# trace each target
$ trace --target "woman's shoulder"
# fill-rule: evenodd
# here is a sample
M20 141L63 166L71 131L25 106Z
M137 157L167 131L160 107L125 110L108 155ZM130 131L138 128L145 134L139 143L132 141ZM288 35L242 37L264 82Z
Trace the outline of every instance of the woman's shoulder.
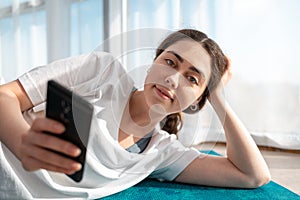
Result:
M103 51L93 51L87 54L82 54L84 55L93 57L100 58L113 59L114 57L111 53Z
M79 66L85 64L93 64L93 65L97 64L101 64L103 65L105 63L110 64L117 61L117 60L111 53L102 51L92 51L92 52L76 55L71 56L64 58L56 60L50 63L50 65L56 64L54 65L63 64L75 64Z
M122 64L119 60L119 59L115 57L115 56L108 52L100 51L94 51L88 54L81 55L82 59L81 64L83 66L88 66L86 65L92 66L98 68L100 68L103 72L109 70L107 71L112 71L116 69L116 70L124 73L125 71L125 70Z
M89 58L98 60L99 59L103 61L111 63L114 62L118 62L118 60L115 56L108 52L102 51L94 51L88 54L84 54L83 56L89 57Z

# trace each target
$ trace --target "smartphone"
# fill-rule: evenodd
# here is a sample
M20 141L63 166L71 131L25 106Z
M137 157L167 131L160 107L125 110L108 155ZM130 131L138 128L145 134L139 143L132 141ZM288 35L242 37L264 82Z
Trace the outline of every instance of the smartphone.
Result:
M69 141L81 149L81 154L77 157L74 158L59 152L55 152L57 153L81 163L82 167L80 171L78 171L71 175L67 175L76 182L80 182L82 180L85 162L86 154L86 148L87 148L90 129L93 112L93 106L88 102L82 98L53 80L48 81L47 90L46 115L46 117L56 120L60 122L64 125L66 129L64 133L60 134L52 134L62 139ZM46 133L51 134L50 131Z

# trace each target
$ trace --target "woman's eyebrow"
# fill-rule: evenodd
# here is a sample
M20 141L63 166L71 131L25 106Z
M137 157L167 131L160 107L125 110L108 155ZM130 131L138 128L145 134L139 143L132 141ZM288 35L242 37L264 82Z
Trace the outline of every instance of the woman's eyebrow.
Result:
M195 72L200 75L203 80L206 80L206 78L203 72L196 68L197 67L191 66L189 68L190 70Z
M175 52L173 51L167 51L167 53L171 53L172 54L182 63L183 62L183 58Z
M189 68L190 70L195 72L200 75L203 80L206 80L206 78L203 72L196 68L197 67L191 66ZM180 62L181 63L183 63L184 60L180 55L173 51L167 51L167 53L170 53L174 55Z

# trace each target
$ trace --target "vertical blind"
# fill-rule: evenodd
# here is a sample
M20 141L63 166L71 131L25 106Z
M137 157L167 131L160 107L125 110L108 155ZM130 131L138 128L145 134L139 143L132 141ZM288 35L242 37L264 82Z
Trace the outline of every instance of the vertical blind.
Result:
M16 76L22 73L32 67L45 63L46 59L46 15L45 10L41 9L43 6L43 1L29 1L21 0L19 1L5 0L0 2L0 43L1 41L0 50L0 56L1 60L0 65L1 75L7 80L12 80L16 78Z

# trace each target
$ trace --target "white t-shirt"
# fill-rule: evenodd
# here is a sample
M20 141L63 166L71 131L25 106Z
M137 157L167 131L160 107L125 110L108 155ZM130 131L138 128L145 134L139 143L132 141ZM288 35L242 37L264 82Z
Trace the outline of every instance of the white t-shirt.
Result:
M76 183L64 174L40 170L33 172L28 172L23 169L20 162L4 145L0 146L1 164L0 179L1 177L0 197L37 198L63 198L94 199L110 195L126 189L149 177L165 180L173 180L191 162L200 154L196 149L184 147L175 137L162 130L157 130L153 135L146 149L140 154L128 152L118 144L118 127L123 110L128 99L134 84L118 61L109 54L104 52L93 52L93 53L57 61L45 66L34 69L20 77L19 79L35 108L24 112L23 116L30 124L36 116L42 114L45 107L47 81L53 79L82 96L94 105L94 113L87 150L86 161L82 182ZM2 193L3 188L9 192ZM7 184L3 185L3 179Z

